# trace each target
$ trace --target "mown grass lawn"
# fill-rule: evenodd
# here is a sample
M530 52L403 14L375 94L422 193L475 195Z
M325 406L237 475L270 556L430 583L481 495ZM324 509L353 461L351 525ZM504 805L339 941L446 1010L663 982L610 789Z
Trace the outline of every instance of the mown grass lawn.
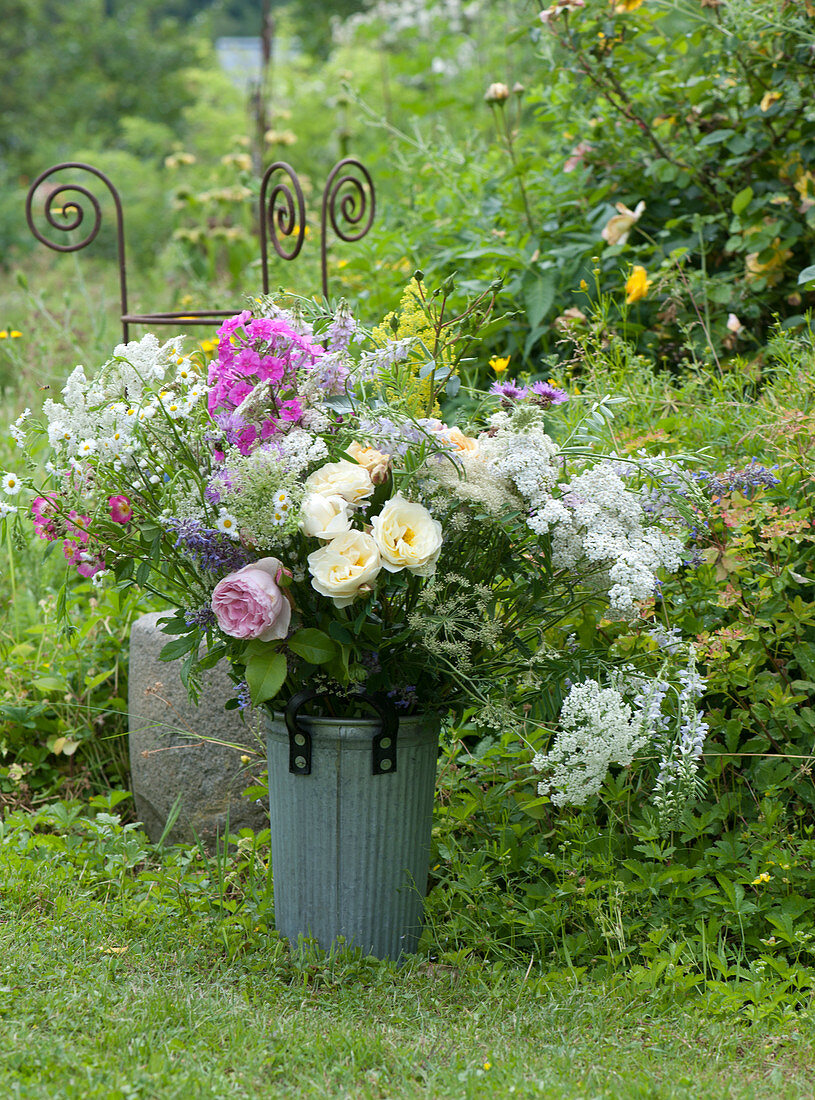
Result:
M806 1016L791 1022L789 1013L751 1020L703 996L686 999L672 991L642 992L622 977L611 983L483 963L447 966L419 956L401 969L358 958L320 960L307 952L297 957L270 930L249 928L241 938L222 918L170 900L166 880L139 900L79 864L24 854L7 846L0 853L0 1096L32 1098L123 1098L388 1097L719 1098L810 1097L815 1091L815 1032Z

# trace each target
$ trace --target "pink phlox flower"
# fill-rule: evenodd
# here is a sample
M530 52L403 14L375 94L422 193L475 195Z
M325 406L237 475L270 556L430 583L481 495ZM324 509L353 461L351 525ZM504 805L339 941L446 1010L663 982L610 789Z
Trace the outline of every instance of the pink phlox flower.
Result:
M270 356L266 356L260 360L257 372L258 378L265 381L280 382L284 375L286 367L286 361L282 358Z
M255 318L245 326L247 335L253 339L270 340L281 327L281 322L277 322L269 318ZM283 327L286 332L291 331L283 322Z
M111 518L114 522L124 525L130 522L133 515L133 509L129 500L125 495L115 495L108 498Z
M243 326L251 319L252 315L251 310L245 310L238 314L225 320L217 331L217 335L221 337L228 337L238 328Z
M302 418L303 410L301 405L297 398L293 398L282 403L280 407L280 416L281 420L295 422Z
M261 365L261 358L257 351L250 347L244 347L235 355L234 362L234 369L245 375L249 375L257 373Z
M230 337L226 336L219 341L218 348L218 360L210 363L209 373L210 377L220 369L225 369L231 365L235 357L235 348Z

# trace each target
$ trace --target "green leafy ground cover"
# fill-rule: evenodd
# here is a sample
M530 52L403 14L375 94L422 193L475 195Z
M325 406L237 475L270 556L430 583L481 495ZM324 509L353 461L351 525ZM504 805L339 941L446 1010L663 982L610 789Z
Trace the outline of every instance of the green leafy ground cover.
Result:
M353 956L329 959L307 945L293 953L269 927L263 840L242 837L237 857L206 856L198 848L152 848L133 825L122 825L112 801L98 798L93 809L61 802L32 816L21 812L7 817L0 833L3 886L0 901L0 1089L9 1097L75 1098L303 1096L348 1097L654 1097L721 1098L806 1097L815 1085L815 1048L809 1010L796 1013L770 997L754 998L760 976L746 973L726 983L713 976L701 987L688 986L681 964L664 983L650 983L624 973L600 981L566 968L554 972L532 959L526 967L417 957L402 969Z

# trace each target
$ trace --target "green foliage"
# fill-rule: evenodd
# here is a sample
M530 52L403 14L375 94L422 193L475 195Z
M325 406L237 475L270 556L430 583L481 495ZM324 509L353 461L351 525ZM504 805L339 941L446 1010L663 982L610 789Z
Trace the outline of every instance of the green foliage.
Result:
M97 594L89 583L74 584L67 592L65 610L72 629L64 630L51 575L65 568L54 558L45 563L34 545L26 556L33 583L30 588L19 583L11 591L12 608L7 608L5 625L0 636L0 655L5 671L0 707L0 803L27 804L58 788L82 793L123 783L129 772L127 745L127 675L126 644L132 619L142 610L131 595L115 591Z
M173 21L163 18L160 0L143 0L129 7L125 21L108 11L101 0L82 0L54 7L31 0L11 0L4 10L0 38L0 51L8 63L0 94L0 110L5 121L0 141L0 170L12 173L38 171L47 166L41 159L44 149L71 155L77 147L92 141L99 149L117 141L122 132L122 119L136 116L174 128L191 98L183 71L195 61L195 46Z
M660 957L642 965L621 957L619 971L606 977L525 957L515 966L509 953L487 965L463 949L442 960L422 954L398 969L349 951L327 955L307 941L291 949L271 929L268 835L235 834L212 855L197 846L151 846L136 826L121 819L127 796L117 791L86 806L66 801L8 815L0 825L4 886L0 909L0 939L4 960L3 1010L9 1036L0 1055L0 1086L37 1099L150 1095L225 1098L260 1094L271 1086L282 1097L358 1096L548 1098L667 1096L708 1100L736 1094L762 1100L810 1093L813 1079L809 975L806 968L786 969L780 959L735 967L710 941L705 973L693 966L690 946L661 942Z
M726 327L727 314L734 311L759 343L776 315L792 323L800 319L802 296L797 286L798 272L811 261L809 242L815 222L815 118L811 106L813 25L805 6L758 0L704 6L679 0L660 5L617 5L615 11L597 0L574 14L551 18L540 35L541 59L557 73L535 92L538 122L546 123L567 106L577 186L604 187L608 206L597 214L600 228L619 199L630 209L643 199L645 208L626 240L610 233L604 246L598 240L604 287L613 286L627 262L642 263L657 282L641 315L643 338L658 358L675 364L677 335L699 323L660 275L680 264L686 286L703 306L706 328L697 342L709 341L716 355L733 346Z

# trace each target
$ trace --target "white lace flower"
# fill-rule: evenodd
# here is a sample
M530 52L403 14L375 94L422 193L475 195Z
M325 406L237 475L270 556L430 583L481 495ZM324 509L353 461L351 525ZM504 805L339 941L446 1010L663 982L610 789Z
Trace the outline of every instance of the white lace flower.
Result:
M572 686L561 708L560 729L549 753L535 755L531 766L547 775L538 784L539 795L550 794L555 805L582 805L599 790L611 763L628 766L647 739L640 712L632 713L631 707L615 687L603 687L591 678L583 682Z

